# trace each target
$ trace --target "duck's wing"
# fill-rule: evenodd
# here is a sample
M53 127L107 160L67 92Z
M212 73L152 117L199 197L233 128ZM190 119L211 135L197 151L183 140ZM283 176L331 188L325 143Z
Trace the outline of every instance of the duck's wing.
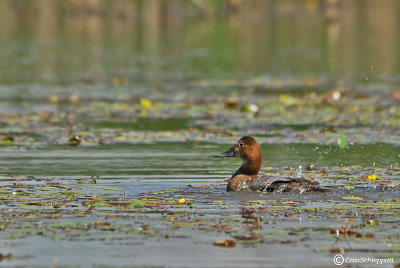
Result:
M327 189L321 186L318 182L307 179L303 177L287 177L277 176L265 175L260 177L252 179L249 183L250 190L257 191L277 191L275 190L284 191L298 190L302 191L304 190L307 191L320 191L325 192Z
M259 190L265 190L269 188L274 184L281 183L290 183L292 182L292 178L281 177L277 176L271 176L265 175L260 177L252 179L249 183L249 186L250 190L256 191Z

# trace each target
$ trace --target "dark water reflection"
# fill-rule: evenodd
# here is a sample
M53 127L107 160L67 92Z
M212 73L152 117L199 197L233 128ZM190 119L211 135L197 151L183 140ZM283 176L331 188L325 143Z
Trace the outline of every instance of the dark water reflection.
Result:
M141 179L217 179L228 178L237 168L240 164L240 159L228 158L224 160L211 158L217 153L224 151L229 145L183 143L156 143L150 144L99 146L75 148L64 146L58 146L17 151L13 149L3 150L0 162L0 172L5 173L42 176L99 176L103 178ZM373 145L356 145L350 146L346 149L340 149L336 146L324 146L309 144L299 144L269 145L262 145L264 153L263 166L277 169L289 167L296 168L301 165L304 169L309 163L319 167L331 167L359 165L366 168L374 166L381 167L395 166L399 165L399 147L392 145L381 144Z
M328 75L347 82L357 80L371 83L378 81L398 81L400 66L397 60L400 51L398 34L400 3L394 0L385 1L339 1L331 7L323 1L257 1L239 6L236 12L226 13L221 10L215 14L204 15L191 1L115 1L106 7L107 15L83 15L71 5L54 2L44 4L40 1L1 1L0 6L1 13L0 26L0 57L0 83L3 96L38 96L53 93L65 94L75 92L97 96L113 94L124 96L141 92L146 94L163 91L172 92L188 92L188 87L182 82L202 79L225 78L243 79L259 75L292 76ZM124 84L113 88L114 77L123 77Z

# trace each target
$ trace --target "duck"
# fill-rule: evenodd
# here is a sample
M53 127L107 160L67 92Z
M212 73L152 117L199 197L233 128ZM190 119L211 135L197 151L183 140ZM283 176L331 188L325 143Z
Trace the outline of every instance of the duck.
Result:
M233 174L229 180L227 187L227 192L254 191L281 192L286 192L296 190L300 192L309 191L325 191L326 189L321 186L319 182L304 178L305 177L290 177L279 175L258 175L261 168L263 155L261 147L255 138L250 136L244 136L237 141L234 145L225 152L214 156L214 158L239 157L242 159L242 164Z

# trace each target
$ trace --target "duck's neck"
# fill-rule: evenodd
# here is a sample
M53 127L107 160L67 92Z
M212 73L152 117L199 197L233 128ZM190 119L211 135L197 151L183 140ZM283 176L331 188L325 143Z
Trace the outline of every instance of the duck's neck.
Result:
M258 158L256 159L247 159L243 160L243 162L241 166L232 176L233 177L240 174L251 176L257 176L260 169L261 168L262 158Z

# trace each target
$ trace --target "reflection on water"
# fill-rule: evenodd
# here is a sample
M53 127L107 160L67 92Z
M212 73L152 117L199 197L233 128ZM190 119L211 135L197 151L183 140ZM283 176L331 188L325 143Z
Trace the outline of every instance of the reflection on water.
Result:
M194 4L207 1L116 1L106 4L101 1L17 1L8 0L0 2L0 55L2 59L0 63L0 83L7 86L1 90L9 94L44 94L52 92L62 93L79 91L99 95L108 93L115 77L122 77L124 82L119 88L113 88L113 94L124 94L145 91L171 91L176 92L188 90L181 82L202 79L229 77L238 79L267 74L282 76L327 75L345 79L356 78L370 82L398 74L400 70L397 60L400 50L398 33L400 4L397 0L372 1L216 1L229 4L229 9Z
M232 173L237 169L241 162L238 158L215 159L211 157L230 145L205 144L197 145L190 143L157 143L153 144L121 145L84 147L78 149L70 147L53 147L39 148L26 151L3 151L0 161L0 173L42 176L99 176L103 178L142 179L215 179L229 178ZM368 168L374 165L382 167L399 164L399 148L395 146L382 144L374 145L355 145L343 150L335 146L317 146L310 144L287 144L283 145L262 145L264 155L263 166L278 169L289 167L296 168L312 164L318 167L326 167L359 165Z

